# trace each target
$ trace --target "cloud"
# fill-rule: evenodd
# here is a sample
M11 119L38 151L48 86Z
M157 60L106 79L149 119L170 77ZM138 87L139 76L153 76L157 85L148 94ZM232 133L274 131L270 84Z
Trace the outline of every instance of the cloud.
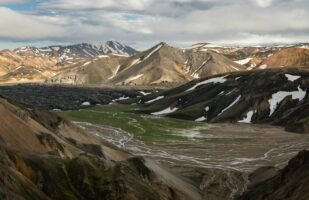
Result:
M26 40L37 40L50 38L49 39L65 38L68 34L68 32L51 19L45 18L42 16L35 16L23 14L14 11L10 9L4 7L0 7L0 27L6 27L1 29L0 34L0 39L3 40L21 41Z
M54 1L49 1L41 3L41 8L53 9L68 10L94 10L107 9L128 10L143 10L147 5L153 1L154 0L125 0L127 1L119 0L73 0L75 1L69 0L52 0Z
M0 4L9 4L24 3L28 1L26 0L0 0Z
M187 45L197 42L256 44L261 43L309 42L309 25L306 21L309 17L309 2L305 0L235 0L231 1L221 0L129 0L48 0L35 4L34 9L23 13L4 8L0 8L0 26L8 28L0 30L0 40L36 41L47 40L56 43L60 42L65 43L100 41L113 39L128 43L133 43L140 48L148 47L160 41L165 41L177 46Z
M273 0L253 0L253 2L257 5L261 7L268 7L275 1Z

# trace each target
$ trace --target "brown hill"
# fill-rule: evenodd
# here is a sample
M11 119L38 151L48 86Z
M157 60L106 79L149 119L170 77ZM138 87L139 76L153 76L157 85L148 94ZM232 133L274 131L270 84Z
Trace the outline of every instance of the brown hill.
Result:
M264 60L258 67L258 69L272 68L281 67L309 67L309 49L299 48L288 48L279 51L275 53L271 56Z
M50 78L45 81L49 83L74 84L98 84L107 82L112 76L117 73L117 70L120 63L126 59L126 57L113 55L107 56L101 56L94 59L88 59L73 65L62 70L57 75Z
M212 51L206 52L196 52L192 50L185 50L174 48L165 43L161 43L146 51L141 52L125 60L115 68L117 72L106 82L110 84L135 85L146 85L170 83L183 83L202 76L206 76L221 73L243 70L243 67L220 55Z
M197 52L193 50L185 50L174 48L164 43L161 43L146 51L141 52L131 57L112 56L112 55L89 62L64 71L47 81L53 83L96 84L129 85L149 85L171 83L184 83L199 77L209 76L210 75L236 71L240 70L244 70L244 67L212 51L204 52Z
M44 80L48 77L54 76L55 72L55 65L57 64L56 60L46 56L41 57L27 56L21 56L16 53L9 50L4 50L0 52L0 82L25 82L40 81Z

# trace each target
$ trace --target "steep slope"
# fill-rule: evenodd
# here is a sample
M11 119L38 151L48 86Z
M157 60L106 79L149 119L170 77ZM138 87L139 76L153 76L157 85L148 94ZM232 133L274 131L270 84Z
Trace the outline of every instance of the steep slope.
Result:
M300 132L308 132L309 108L308 104L309 74L308 69L272 69L274 70L240 72L204 78L193 81L177 88L145 96L135 100L130 100L126 103L136 102L142 104L141 112L157 115L161 115L192 120L212 122L233 122L256 123L266 123L279 124L290 127L289 130Z
M287 67L309 67L309 49L299 48L289 48L278 51L274 54L263 61L257 68L260 69L270 68Z
M200 43L193 45L190 47L184 49L192 49L196 51L204 51L211 50L216 52L227 57L232 60L237 61L251 58L255 58L264 59L283 48L287 48L284 46L242 46L244 47L238 46L224 46L216 45L208 43Z
M301 51L306 52L309 48L309 44L305 43L285 45L263 46L247 46L243 47L237 46L220 46L207 43L201 43L193 45L193 46L185 49L193 49L197 51L204 51L211 50L223 55L240 64L246 66L248 70L252 70L257 66L262 66L264 69L266 65L260 64L264 61L271 60L278 60L276 61L270 61L270 66L277 65L277 67L284 66L293 66L293 67L297 66L298 62L304 62L303 55L301 57ZM273 63L278 61L281 59L286 60L279 63ZM296 61L296 59L302 59L303 61ZM289 65L287 65L287 60L291 60L289 61ZM278 52L283 51L282 54ZM276 58L278 56L281 58Z
M52 46L40 48L34 47L26 47L15 49L14 51L4 50L0 52L0 83L7 83L38 82L44 82L59 73L62 74L49 82L66 83L100 83L106 81L108 77L113 74L113 64L118 62L116 58L127 57L136 53L137 51L126 45L113 41L109 41L103 44L91 44L85 43L66 46ZM85 66L102 58L106 57L107 54L115 58L110 61L104 62L99 61L87 68ZM79 77L80 74L83 77Z
M39 57L27 56L22 56L15 53L9 50L4 50L0 52L0 82L21 82L42 81L46 79L46 78L54 75L56 69L54 66L56 65L57 61L53 59L46 56Z
M126 85L149 85L177 83L177 84L186 82L202 76L207 76L215 74L244 70L244 67L212 51L206 52L197 52L189 50L187 51L171 47L163 42L146 51L141 52L131 57L127 57L115 55L102 56L94 59L90 62L85 62L84 64L65 70L46 82L53 83L84 84L97 84Z
M137 51L131 47L120 43L116 41L109 41L105 43L99 43L95 44L85 43L70 45L65 46L59 45L50 46L46 47L39 48L33 47L27 47L19 48L14 50L17 54L31 56L46 56L54 58L58 60L58 62L66 63L75 62L83 58L93 58L97 57L101 55L113 54L117 54L121 55L128 56L134 55Z
M193 50L184 50L171 47L165 43L161 43L144 52L142 52L126 60L119 68L118 73L108 82L114 84L128 84L139 85L160 84L169 82L178 83L183 83L198 77L207 76L227 72L243 70L243 67L216 53L211 51L207 52L196 52Z
M141 199L174 199L178 200L193 199L202 199L197 188L148 159L136 158L107 143L98 136L89 134L67 121L55 115L45 111L24 108L19 105L10 103L0 97L0 196L2 200L20 199L24 200L71 199L77 200L90 199L122 199L126 200Z
M45 81L49 83L72 84L98 84L105 83L114 76L117 72L117 70L121 64L126 58L126 57L115 55L111 55L107 56L100 56L94 59L88 60L67 68L63 70L58 74Z
M282 45L257 46L226 46L216 45L209 43L200 43L193 45L190 47L184 49L193 49L197 51L200 51L211 50L226 56L227 57L234 61L247 59L249 58L253 58L264 59L268 57L281 50L287 49L290 48L296 48L309 49L309 44L307 43L292 44Z
M251 185L248 189L242 196L237 198L240 200L251 199L249 200L276 199L294 200L309 199L309 185L307 184L309 180L309 151L304 150L295 157L289 161L288 165L283 169L272 175L270 177Z

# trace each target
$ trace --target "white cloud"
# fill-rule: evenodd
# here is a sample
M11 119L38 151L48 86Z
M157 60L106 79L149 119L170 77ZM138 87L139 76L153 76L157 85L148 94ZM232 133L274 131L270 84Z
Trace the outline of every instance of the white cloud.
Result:
M95 10L107 8L113 8L129 10L143 10L147 5L153 1L154 0L125 0L127 1L119 0L73 0L75 1L69 0L55 0L53 1L48 1L41 4L42 9L43 8L55 9L72 10L84 10L91 9Z
M65 31L62 27L52 23L50 23L48 19L43 19L45 17L28 15L19 13L4 7L0 7L0 27L6 27L1 29L0 34L0 38L3 40L32 40L32 39L36 40L50 38L61 38L67 36L68 32Z
M134 42L140 47L149 47L157 42L165 41L177 46L186 45L197 42L232 43L253 44L277 42L309 42L309 26L308 22L309 16L309 1L303 0L235 0L231 1L221 0L126 0L50 0L39 4L38 9L25 13L10 10L6 8L0 8L0 26L7 28L0 30L0 40L10 40L29 41L50 40L56 43L61 42L66 43L90 41L118 40L129 43Z
M253 2L257 5L261 7L267 7L271 6L271 4L275 1L273 0L253 0Z

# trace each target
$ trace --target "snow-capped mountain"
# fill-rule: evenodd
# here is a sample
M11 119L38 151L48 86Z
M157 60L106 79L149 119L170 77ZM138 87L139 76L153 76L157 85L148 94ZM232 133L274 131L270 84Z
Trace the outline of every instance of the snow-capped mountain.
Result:
M13 50L18 54L30 56L48 56L57 58L61 61L65 61L74 60L80 58L90 58L97 57L101 55L111 54L115 54L125 56L129 56L133 55L138 52L131 47L116 41L109 41L105 43L89 44L91 43L82 43L73 45L69 45L65 46L59 45L44 47L40 48L32 47L24 47Z

